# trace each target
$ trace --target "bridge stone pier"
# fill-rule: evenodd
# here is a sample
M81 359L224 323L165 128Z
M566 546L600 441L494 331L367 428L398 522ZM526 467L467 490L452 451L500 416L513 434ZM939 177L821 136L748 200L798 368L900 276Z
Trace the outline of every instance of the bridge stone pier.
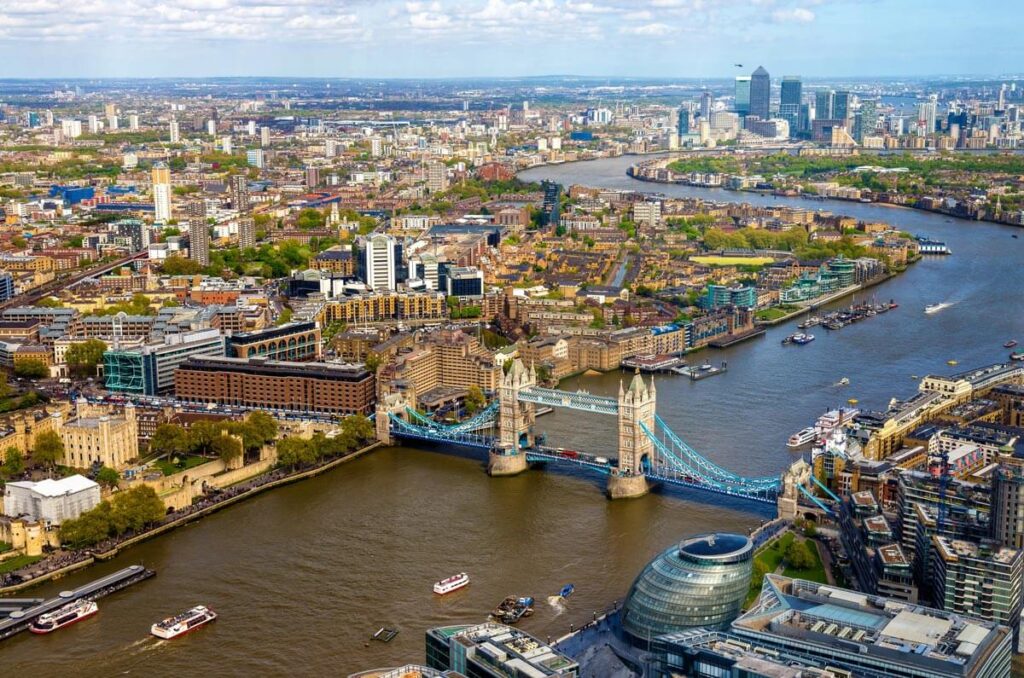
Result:
M407 408L412 406L404 394L396 393L388 393L379 399L376 407L375 428L377 440L385 445L389 446L397 443L392 434L389 415L394 414L398 416L404 416Z
M499 436L497 449L490 451L488 461L488 473L492 476L504 476L515 475L529 469L525 450L534 445L533 428L535 421L535 407L532 403L520 401L521 392L536 386L536 372L534 367L527 368L517 357L508 373L503 376L498 390L499 404Z
M607 490L610 499L638 497L647 493L650 488L644 471L653 464L655 456L654 444L642 429L641 424L651 431L655 430L656 392L653 376L649 386L637 371L628 388L624 389L621 381L618 396L618 467L609 474Z

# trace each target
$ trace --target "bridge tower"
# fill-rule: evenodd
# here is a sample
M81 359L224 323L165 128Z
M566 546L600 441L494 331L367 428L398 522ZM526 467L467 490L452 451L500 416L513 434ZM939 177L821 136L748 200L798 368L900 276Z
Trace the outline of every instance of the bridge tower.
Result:
M406 414L406 408L413 406L402 393L388 393L379 398L376 407L375 427L377 440L385 445L389 446L396 443L391 434L389 415L394 414L404 418Z
M621 381L618 397L618 467L609 475L608 492L611 499L642 496L648 492L649 487L644 470L654 462L655 452L654 445L641 426L641 422L650 431L655 431L656 391L653 376L649 386L637 370L628 388L624 389Z
M533 436L533 427L535 420L535 409L533 404L520 402L519 395L522 391L536 386L536 372L533 367L527 368L517 357L508 373L503 376L498 390L499 404L499 437L497 450L492 450L489 456L488 473L493 476L514 475L528 469L524 447L532 447L534 443Z

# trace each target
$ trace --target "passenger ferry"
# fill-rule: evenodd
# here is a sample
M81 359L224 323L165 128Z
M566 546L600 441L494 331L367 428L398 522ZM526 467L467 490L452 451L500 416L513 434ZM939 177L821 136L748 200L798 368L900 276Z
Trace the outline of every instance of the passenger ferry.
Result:
M179 615L165 619L152 625L151 634L162 639L172 639L182 635L213 621L217 618L217 614L205 606L199 605Z
M30 626L30 632L37 634L46 634L75 623L96 614L99 606L91 600L82 599L63 606L53 611L39 616Z
M791 448L797 448L811 442L817 437L818 433L817 429L814 427L808 427L790 436L786 445Z
M468 585L470 580L467 573L463 572L436 582L433 586L434 593L440 595L444 595L464 587Z

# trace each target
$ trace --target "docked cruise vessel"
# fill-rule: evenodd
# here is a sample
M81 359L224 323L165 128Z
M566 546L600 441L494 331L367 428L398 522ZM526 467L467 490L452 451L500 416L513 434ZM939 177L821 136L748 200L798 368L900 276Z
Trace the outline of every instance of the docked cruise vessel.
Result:
M152 625L151 630L152 635L162 639L172 639L191 631L217 619L217 614L205 606L199 605L183 613Z
M851 422L860 412L857 408L841 408L828 411L817 420L815 427L823 438L828 435L835 429Z
M449 593L462 588L469 584L469 577L467 573L463 572L439 581L434 584L433 589L434 593L441 595Z
M30 626L30 632L37 634L47 634L92 616L98 612L98 605L92 600L82 599L63 606L53 611L39 616Z
M808 427L790 436L787 443L787 446L793 448L797 448L814 441L817 436L818 432L815 427Z

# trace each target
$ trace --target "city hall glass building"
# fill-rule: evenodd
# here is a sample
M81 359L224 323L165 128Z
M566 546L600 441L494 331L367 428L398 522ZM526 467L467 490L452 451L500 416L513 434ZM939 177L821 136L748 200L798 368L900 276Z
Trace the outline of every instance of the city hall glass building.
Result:
M691 628L726 629L739 614L749 587L752 571L753 544L745 535L714 533L689 538L665 551L651 561L636 578L628 594L623 608L622 627L634 643L645 648L658 636Z

